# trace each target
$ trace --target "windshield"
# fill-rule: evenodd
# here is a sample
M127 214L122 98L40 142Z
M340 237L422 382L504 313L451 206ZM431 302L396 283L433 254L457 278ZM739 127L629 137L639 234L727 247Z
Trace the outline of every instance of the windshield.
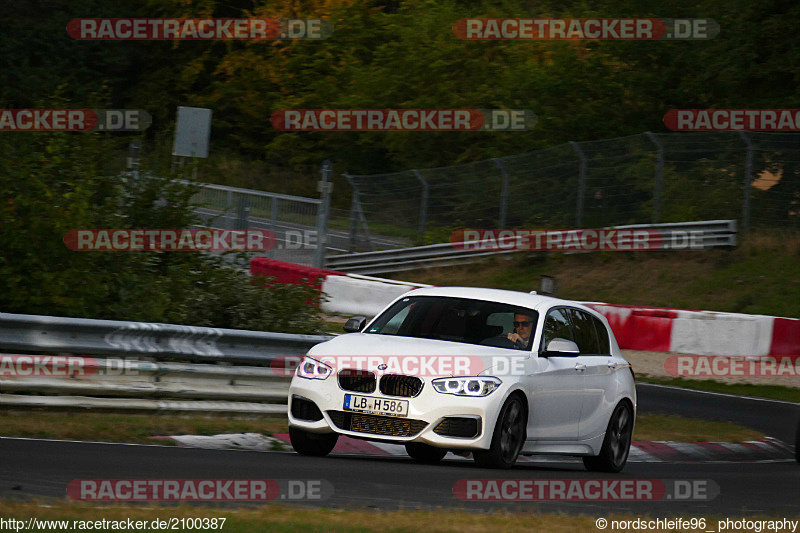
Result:
M392 335L440 340L523 350L529 350L538 315L535 311L522 307L487 301L462 298L423 296L402 298L378 317L366 332L370 334Z

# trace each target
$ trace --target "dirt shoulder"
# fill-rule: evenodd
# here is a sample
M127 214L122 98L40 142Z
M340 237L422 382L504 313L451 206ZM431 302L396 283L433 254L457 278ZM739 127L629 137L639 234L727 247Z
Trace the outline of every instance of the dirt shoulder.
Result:
M678 377L669 374L665 368L665 361L672 355L679 355L665 352L655 352L631 350L622 350L623 355L632 365L637 376L665 379ZM711 377L703 375L691 376L691 380L712 381L728 384L774 385L795 388L800 387L800 375L766 376L762 377L740 376L715 376Z

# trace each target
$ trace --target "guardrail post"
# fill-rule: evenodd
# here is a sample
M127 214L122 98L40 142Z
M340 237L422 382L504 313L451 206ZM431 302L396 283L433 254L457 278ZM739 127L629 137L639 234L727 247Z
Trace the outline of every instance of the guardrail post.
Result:
M653 212L652 221L654 224L659 222L661 194L663 178L664 156L664 152L663 145L659 142L657 138L653 133L648 131L644 133L657 148L657 164L654 187L653 200Z
M582 228L582 219L584 204L585 186L587 163L586 155L576 142L570 140L569 143L575 152L579 155L581 162L579 172L579 180L578 193L575 222L576 228Z
M332 165L329 160L325 160L322 164L321 169L321 175L322 179L319 183L319 188L322 195L322 203L319 205L317 217L317 247L315 257L315 267L320 268L324 268L325 264L325 253L328 241L327 230L327 222L329 214L330 204L330 198L333 184L329 181L332 170Z
M498 227L502 229L506 227L508 197L509 191L509 176L507 171L499 159L493 158L495 164L501 172L502 178L502 184L500 202L499 210Z
M750 137L745 132L739 131L737 132L746 145L747 150L746 155L744 177L744 192L741 231L746 234L749 230L750 214L750 194L752 179L753 153L753 143Z
M415 175L422 185L422 193L420 209L418 232L423 239L426 230L429 195L429 184L421 175L420 170L411 170Z

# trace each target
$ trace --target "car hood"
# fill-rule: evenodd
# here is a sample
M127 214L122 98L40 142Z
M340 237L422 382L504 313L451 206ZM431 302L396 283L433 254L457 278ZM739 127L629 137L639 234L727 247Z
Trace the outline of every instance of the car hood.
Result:
M337 371L346 368L357 368L361 370L383 370L387 373L399 373L432 377L443 377L457 375L477 375L490 373L489 371L498 367L510 367L509 360L522 361L531 357L531 353L519 350L447 341L374 334L354 333L339 336L311 348L307 355L327 363L334 362ZM388 365L385 369L377 368L382 364Z

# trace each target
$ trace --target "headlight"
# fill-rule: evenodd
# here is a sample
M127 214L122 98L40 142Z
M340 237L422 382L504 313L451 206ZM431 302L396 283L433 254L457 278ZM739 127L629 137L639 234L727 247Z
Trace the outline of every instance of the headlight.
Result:
M332 369L331 367L308 356L306 356L299 365L296 371L296 375L302 378L323 380L328 378L332 374Z
M454 377L450 378L440 378L432 381L432 385L437 392L447 394L452 394L462 396L487 396L500 386L501 380L494 377Z

